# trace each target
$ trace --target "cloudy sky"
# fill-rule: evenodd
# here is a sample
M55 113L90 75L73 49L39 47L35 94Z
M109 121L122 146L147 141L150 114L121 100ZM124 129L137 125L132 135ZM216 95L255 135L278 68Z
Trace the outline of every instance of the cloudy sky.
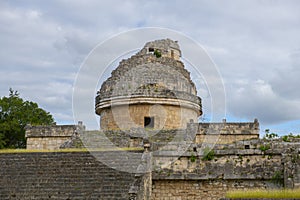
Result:
M226 95L226 115L227 121L251 121L255 118L259 119L262 131L268 128L272 131L282 134L291 132L296 133L300 132L300 67L300 1L278 0L221 1L170 1L153 0L149 1L133 1L63 0L41 1L26 0L0 0L0 96L8 95L8 91L10 87L20 92L21 96L27 100L35 101L43 108L52 113L58 124L74 124L72 109L72 96L74 81L82 63L91 50L98 44L119 33L137 28L150 27L159 27L171 29L179 32L191 38L204 47L209 55L216 65L223 79Z

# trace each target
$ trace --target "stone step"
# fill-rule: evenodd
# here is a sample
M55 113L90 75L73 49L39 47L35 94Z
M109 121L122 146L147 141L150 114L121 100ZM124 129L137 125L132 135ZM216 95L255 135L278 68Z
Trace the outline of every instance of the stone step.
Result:
M101 199L105 200L112 199L128 199L128 194L129 188L135 179L135 173L130 173L130 170L135 171L141 160L142 152L129 152L132 154L126 154L126 152L116 151L104 151L102 152L66 152L44 153L1 154L0 159L1 168L0 173L0 199L60 199Z

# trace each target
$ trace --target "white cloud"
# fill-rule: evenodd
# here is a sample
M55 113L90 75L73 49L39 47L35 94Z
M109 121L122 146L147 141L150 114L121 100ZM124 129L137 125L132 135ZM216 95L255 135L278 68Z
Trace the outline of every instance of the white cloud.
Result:
M120 32L139 27L154 26L171 28L183 32L205 47L221 72L227 91L228 112L240 118L251 119L256 116L266 123L278 123L289 120L299 120L298 110L300 98L298 90L300 71L299 51L300 37L300 4L296 1L225 1L165 1L100 1L92 0L83 2L78 0L70 1L29 1L24 2L20 1L0 1L0 96L7 95L9 86L19 90L23 96L36 101L53 113L58 121L65 121L71 118L71 98L73 81L81 63L92 48L98 43ZM206 94L206 90L198 89Z
M278 95L274 91L271 85L263 80L257 80L253 82L237 81L236 84L229 93L228 98L228 102L229 112L234 115L238 118L245 118L252 119L256 117L259 118L262 123L273 124L284 122L291 120L300 119L300 100L291 100L287 98L283 98Z

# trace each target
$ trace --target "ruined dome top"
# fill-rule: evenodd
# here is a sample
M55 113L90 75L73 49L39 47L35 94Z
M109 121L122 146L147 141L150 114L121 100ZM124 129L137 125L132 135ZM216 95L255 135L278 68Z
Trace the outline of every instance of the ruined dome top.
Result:
M137 97L150 99L159 98L172 99L176 100L180 99L191 103L200 110L199 113L201 113L201 99L197 95L196 88L190 77L190 73L184 68L184 64L180 60L181 53L178 43L169 39L164 39L162 40L157 40L146 43L144 47L139 52L127 59L122 60L117 68L111 72L111 76L102 84L101 88L98 92L96 99L96 113L100 114L101 110L102 106L108 102L110 102L114 99L119 99L128 98L132 99Z
M163 39L151 41L146 43L144 47L136 54L139 55L144 55L149 53L153 53L156 51L160 52L162 57L170 57L177 60L180 60L181 54L180 48L177 41L173 41L173 40L166 38L168 39Z
M155 47L164 49L173 48L179 50L180 50L180 48L178 44L178 41L174 41L168 38L166 39L162 39L149 42L148 41L145 45L145 47Z

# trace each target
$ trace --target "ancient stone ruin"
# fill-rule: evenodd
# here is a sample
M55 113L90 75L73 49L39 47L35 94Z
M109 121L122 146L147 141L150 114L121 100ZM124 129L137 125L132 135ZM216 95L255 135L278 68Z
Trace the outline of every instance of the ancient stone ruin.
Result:
M280 139L259 139L259 123L257 119L251 122L240 123L223 121L218 123L198 123L198 117L202 115L202 104L189 73L180 59L181 51L178 42L166 39L149 42L136 54L129 58L121 61L111 75L102 85L96 96L95 111L100 117L101 130L86 130L81 122L77 125L27 126L26 134L27 140L27 148L41 152L19 153L0 153L1 169L0 174L0 199L133 199L174 200L197 199L218 200L225 197L226 191L234 189L245 189L300 188L300 138L291 138L287 141ZM46 149L55 150L50 152L42 152Z

